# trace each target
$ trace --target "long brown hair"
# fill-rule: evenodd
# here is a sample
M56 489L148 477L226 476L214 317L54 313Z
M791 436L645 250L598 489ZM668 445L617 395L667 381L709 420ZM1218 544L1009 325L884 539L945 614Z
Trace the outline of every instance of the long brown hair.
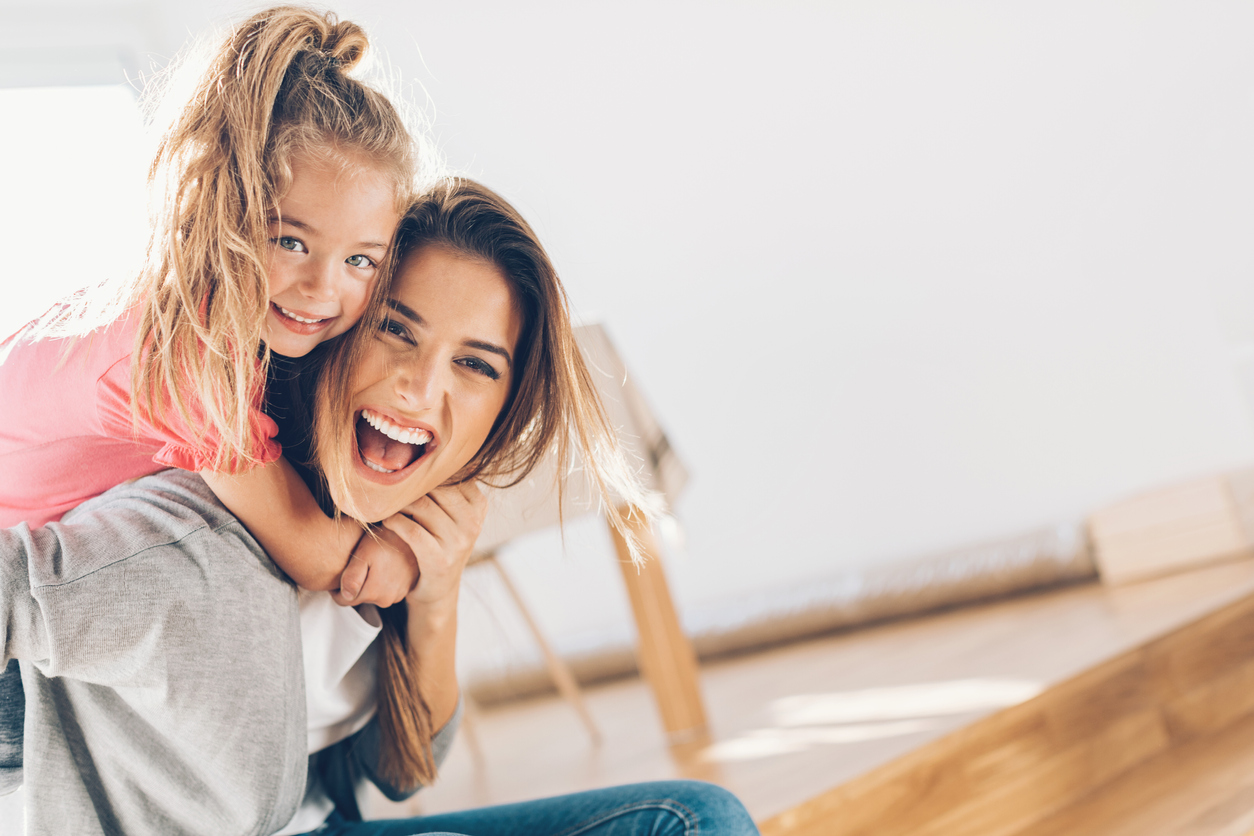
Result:
M524 324L515 353L512 390L483 446L452 481L480 478L501 487L519 483L550 452L555 458L559 492L577 455L605 504L611 525L621 533L639 560L636 538L628 524L627 509L651 510L655 503L627 463L572 332L567 298L554 266L532 228L507 201L482 185L464 179L450 179L439 184L412 205L400 223L394 247L396 264L426 246L440 246L496 266L510 284ZM383 650L379 678L379 717L384 744L379 772L398 786L411 788L434 779L435 769L430 750L431 718L414 676L419 661L408 652L404 603L384 610ZM319 386L315 434L319 461L336 497L352 495L349 457L355 441L351 403L352 369L374 333L361 328L335 347Z
M168 121L149 169L154 217L144 264L138 274L121 283L85 292L45 327L49 333L82 333L130 309L139 318L131 366L133 414L159 423L170 408L200 435L196 440L212 469L236 473L257 464L258 433L249 417L264 386L269 355L262 341L268 304L269 221L290 184L292 155L310 152L347 169L366 168L386 174L395 184L398 213L412 199L417 161L414 141L404 119L385 94L348 75L365 56L370 42L361 27L332 15L297 6L275 6L241 21L207 56L194 51L151 85L149 110L166 112ZM386 295L386 264L375 283L373 311Z

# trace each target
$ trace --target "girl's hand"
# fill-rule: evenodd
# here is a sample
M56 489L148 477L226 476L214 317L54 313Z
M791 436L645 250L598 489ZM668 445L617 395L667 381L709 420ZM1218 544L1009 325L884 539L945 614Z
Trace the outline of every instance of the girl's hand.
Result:
M418 567L415 557L404 540L386 529L375 527L372 533L363 534L341 576L339 590L331 596L341 607L368 603L387 608L404 599L418 581Z
M486 498L475 482L440 486L385 521L381 524L406 543L416 558L419 576L416 584L405 598L412 605L425 606L445 600L455 601L462 573L481 530L487 508Z

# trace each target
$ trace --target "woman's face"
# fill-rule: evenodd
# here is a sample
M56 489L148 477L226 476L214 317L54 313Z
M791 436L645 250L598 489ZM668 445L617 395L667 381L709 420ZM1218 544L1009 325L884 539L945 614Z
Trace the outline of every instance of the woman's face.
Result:
M400 265L389 296L387 318L351 377L351 399L356 448L352 456L354 502L347 505L334 498L341 507L354 507L368 521L382 520L439 486L463 468L484 443L510 392L514 358L522 324L510 286L497 266L434 244L410 253Z

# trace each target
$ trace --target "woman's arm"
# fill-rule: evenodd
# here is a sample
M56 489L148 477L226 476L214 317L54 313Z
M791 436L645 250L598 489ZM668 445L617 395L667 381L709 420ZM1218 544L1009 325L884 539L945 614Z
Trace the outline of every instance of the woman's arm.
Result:
M68 513L64 519L31 532L25 525L0 531L0 663L16 657L24 662L26 747L25 756L29 824L39 832L78 833L107 808L115 832L270 833L293 816L303 794L307 762L298 605L294 587L195 474L173 469L114 489ZM39 797L57 803L28 806Z
M386 522L379 539L380 548L391 548L399 544L413 550L421 569L419 583L406 599L408 651L414 655L418 689L430 711L431 727L438 730L432 738L432 756L437 766L444 760L458 723L459 692L454 665L458 592L461 575L481 528L486 510L486 499L476 485L441 487ZM363 776L375 784L390 800L399 801L412 795L419 787L409 785L400 787L380 774L381 756L388 743L384 741L378 716L355 735L311 756L311 762L341 814L352 820L359 818L353 788Z
M206 635L233 635L226 625L245 623L245 617L265 599L272 607L279 598L294 611L295 599L291 587L253 541L214 501L198 476L173 470L116 488L68 513L64 519L33 530L25 525L0 530L0 665L15 658L31 662L48 677L65 677L108 686L145 684L146 679L166 675L169 664L154 664L164 654L178 655L180 641L202 641ZM240 612L224 613L222 601L249 602ZM237 644L253 639L245 632ZM152 640L157 627L162 641Z
M342 590L338 600L345 604L372 603L386 607L404 598L417 580L417 569L412 559L399 549L366 549L352 563L352 571L345 571L363 533L361 526L349 518L333 519L323 512L304 481L284 457L236 476L203 471L201 475L225 507L238 518L277 564L302 588L319 591ZM364 596L359 597L368 577L371 581Z
M419 568L419 580L407 597L407 642L411 657L417 661L417 686L430 711L432 728L440 729L452 717L458 703L459 691L455 668L457 609L461 577L483 523L487 508L487 499L474 482L438 488L383 523L387 531L402 540L414 554Z

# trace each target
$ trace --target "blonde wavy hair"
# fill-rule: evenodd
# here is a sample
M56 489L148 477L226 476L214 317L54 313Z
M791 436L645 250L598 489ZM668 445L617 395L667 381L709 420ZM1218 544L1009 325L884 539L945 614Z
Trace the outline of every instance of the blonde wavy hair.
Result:
M257 438L251 415L264 389L269 353L262 343L268 305L269 223L291 183L293 156L305 152L349 169L364 168L385 173L395 184L398 215L413 197L419 153L406 121L385 93L349 75L365 56L370 42L361 27L330 14L298 6L275 6L239 22L213 49L193 52L151 84L149 111L166 113L167 121L149 169L153 208L152 229L142 269L121 283L85 291L44 327L46 333L83 333L128 311L139 319L132 358L132 414L160 423L171 407L193 429L211 470L235 473L257 465ZM377 310L386 290L387 264L379 272L369 310Z
M478 478L500 487L519 483L548 455L555 457L559 496L576 458L603 500L611 525L622 535L637 562L641 555L628 515L656 513L658 498L643 488L636 470L628 463L573 334L566 295L552 262L532 228L507 201L482 185L463 179L447 179L416 200L402 219L394 244L395 262L401 270L406 256L433 245L495 265L508 280L524 322L515 353L512 389L483 446L452 481L457 482ZM380 659L378 709L383 741L380 774L398 786L412 788L433 780L430 713L417 688L415 672L420 662L406 648L406 612L403 603L384 610L383 652ZM369 342L378 336L362 327L341 341L332 351L318 385L314 435L317 459L335 497L352 496L351 460L357 443L351 402L353 370Z

